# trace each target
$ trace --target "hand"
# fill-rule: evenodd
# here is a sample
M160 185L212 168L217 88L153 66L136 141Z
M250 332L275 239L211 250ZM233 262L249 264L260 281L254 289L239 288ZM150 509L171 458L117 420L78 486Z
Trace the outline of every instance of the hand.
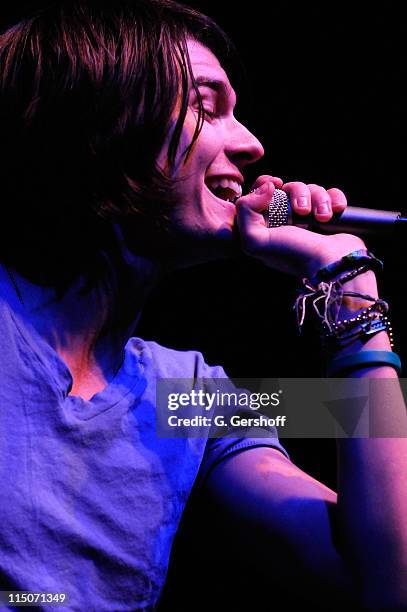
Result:
M299 276L310 276L323 267L354 250L366 248L363 242L359 237L348 234L323 235L293 226L283 226L276 228L267 228L263 214L266 210L276 188L282 189L288 194L294 212L300 215L307 215L312 213L319 222L329 221L333 213L343 211L347 204L346 198L342 191L336 188L326 190L318 185L295 182L284 184L280 178L265 175L259 177L253 185L254 191L238 199L236 203L237 211L237 221L243 249L247 254L260 259L267 265L283 272Z

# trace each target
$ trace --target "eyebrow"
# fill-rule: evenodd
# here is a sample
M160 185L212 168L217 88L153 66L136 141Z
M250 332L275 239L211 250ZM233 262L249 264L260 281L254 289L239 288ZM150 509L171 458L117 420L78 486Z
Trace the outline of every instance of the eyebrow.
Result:
M212 89L217 93L225 94L229 94L234 95L233 89L226 84L225 81L214 79L209 78L204 76L200 77L198 76L195 80L197 86L201 86L203 85L208 87Z

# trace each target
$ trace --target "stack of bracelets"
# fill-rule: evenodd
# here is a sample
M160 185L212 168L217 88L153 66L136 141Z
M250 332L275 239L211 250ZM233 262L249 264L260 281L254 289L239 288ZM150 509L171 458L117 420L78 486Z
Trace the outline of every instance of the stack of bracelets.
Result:
M382 269L383 263L366 249L354 251L335 262L320 270L311 279L303 278L301 292L296 301L294 307L296 311L297 323L300 333L308 311L308 304L312 304L313 312L317 317L321 326L321 339L325 349L330 352L349 346L357 340L364 342L381 331L387 331L392 349L394 345L392 329L388 315L389 305L383 300L364 294L344 290L343 285L348 281L369 270L377 271ZM401 363L397 354L392 351L369 351L352 353L330 361L327 368L327 376L339 376L359 367L379 365L389 365L401 373ZM354 317L338 320L338 316L344 295L372 302L370 306L358 312Z

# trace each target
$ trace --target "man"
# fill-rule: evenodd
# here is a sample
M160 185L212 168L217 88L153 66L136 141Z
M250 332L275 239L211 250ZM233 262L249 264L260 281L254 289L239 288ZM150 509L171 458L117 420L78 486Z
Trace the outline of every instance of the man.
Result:
M194 483L219 509L218 518L244 524L240 553L249 553L255 536L256 555L288 583L295 577L319 598L321 593L376 610L407 606L407 545L405 480L407 452L404 438L338 440L339 496L292 464L272 428L268 438L222 439L158 439L155 428L155 385L158 378L223 378L223 369L207 366L199 353L173 351L132 337L147 291L162 274L176 268L236 254L238 248L283 272L309 277L351 252L365 248L361 240L351 235L322 236L293 227L266 228L263 215L277 186L288 192L295 211L324 221L347 205L342 191L296 182L285 185L276 177L260 176L248 195L242 195L243 171L263 155L262 144L234 117L235 94L222 64L229 42L209 19L175 3L159 0L53 2L10 27L1 39L1 130L8 155L1 171L3 221L1 247L2 419L2 589L68 593L67 609L123 610L150 609L158 602L175 533ZM378 297L374 272L368 268L346 282L346 289L357 296L343 299L339 316L348 320ZM336 358L374 349L390 353L388 335L384 331L335 351ZM386 406L386 418L399 417L405 427L405 408L397 385L388 399L379 388L375 401ZM396 378L394 367L370 361L351 371L354 376ZM342 546L333 545L333 529L342 531Z

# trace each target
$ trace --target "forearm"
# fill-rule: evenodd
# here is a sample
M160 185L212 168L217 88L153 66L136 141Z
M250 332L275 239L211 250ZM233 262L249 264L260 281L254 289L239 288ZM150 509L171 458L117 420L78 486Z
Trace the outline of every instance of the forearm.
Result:
M345 552L358 577L358 582L361 586L363 599L370 610L399 605L407 606L407 412L395 370L387 365L377 367L359 368L351 373L351 377L376 379L371 384L369 396L369 411L375 414L375 431L390 432L387 437L337 439L338 467L338 519L345 541ZM389 338L385 332L381 332L365 343L358 342L337 352L335 357L361 350L390 350ZM377 288L374 274L369 272L356 278L346 285L346 289L377 296ZM355 311L366 305L357 300L348 300L341 309L340 315L343 319L354 315Z

